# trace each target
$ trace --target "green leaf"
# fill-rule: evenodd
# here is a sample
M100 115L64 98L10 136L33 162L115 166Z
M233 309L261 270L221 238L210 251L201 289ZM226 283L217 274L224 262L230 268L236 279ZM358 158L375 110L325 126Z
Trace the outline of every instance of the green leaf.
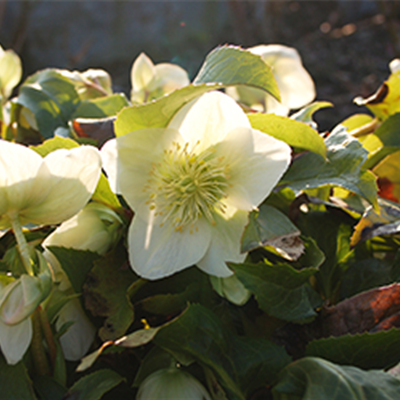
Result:
M387 118L400 110L399 104L400 90L400 74L398 71L391 74L388 80L384 82L374 94L366 99L358 97L353 101L360 106L366 106L379 120L383 121Z
M33 387L25 366L22 361L12 366L7 364L2 354L0 354L0 377L1 399L4 400L38 400L34 393Z
M287 216L275 208L265 204L259 208L259 212L254 211L250 213L249 222L245 229L242 239L241 252L247 252L254 249L268 245L273 247L286 258L290 259L298 259L304 249L303 242L299 239L300 233L299 229L293 224Z
M314 153L307 153L295 159L291 166L280 182L282 184L287 185L294 190L300 190L320 187L327 185L333 185L342 187L365 198L377 208L377 191L376 178L371 172L364 169L363 165L367 157L367 152L358 141L347 133L345 128L340 126L332 132L325 141L328 150L326 161Z
M26 80L20 88L18 97L16 101L33 112L41 135L45 138L49 138L53 136L55 131L58 127L67 127L68 122L78 106L80 102L79 97L71 80L64 76L61 71L54 69L48 69L39 72L33 75Z
M95 262L84 288L85 305L90 312L95 316L105 317L104 325L99 331L99 336L103 341L116 339L124 335L129 326L133 322L134 314L132 306L127 296L127 290L135 279L135 276L127 264L127 256L121 244L111 253L100 259Z
M364 167L367 168L372 168L378 164L382 160L387 156L395 152L400 150L400 113L395 113L395 114L386 119L375 131L373 135L375 140L379 143L378 147L372 151L370 153Z
M103 204L115 210L121 209L121 205L116 194L112 192L109 182L104 173L101 173L96 189L92 196L92 200Z
M194 84L207 83L220 83L224 85L238 85L242 84L265 90L278 100L280 100L279 90L276 81L272 72L272 68L265 63L260 56L235 46L222 46L215 49L209 53L198 74L193 81Z
M352 265L344 274L340 290L342 298L348 298L357 294L373 288L388 285L394 281L391 277L392 267L391 263L386 260L383 260L375 258L371 258L359 261Z
M273 389L274 400L392 400L400 398L400 381L386 373L379 371L364 371L354 367L348 366L339 366L319 358L306 357L296 361L285 368L280 375L280 379Z
M317 126L312 117L315 112L321 109L329 107L333 107L333 104L329 102L323 101L317 101L303 108L290 116L290 118L296 120L296 121L305 123L316 129Z
M70 119L81 118L101 118L113 116L115 115L125 107L129 106L129 102L124 94L120 93L104 97L82 101Z
M119 137L139 129L158 127L166 127L168 123L176 112L183 106L195 98L209 91L224 87L220 84L202 84L200 85L189 85L177 90L154 101L143 105L136 105L125 108L118 114L114 125L115 129L115 135Z
M291 146L304 150L307 150L319 155L324 159L326 156L326 147L323 138L319 135L317 131L313 129L308 125L302 122L299 122L288 117L284 117L273 114L254 113L256 114L248 114L248 117L253 128L257 129L285 142ZM319 160L323 163L323 159Z
M306 351L306 355L324 358L334 363L354 365L354 366L365 369L386 369L395 365L400 361L400 330L394 328L387 331L381 331L374 333L366 333L325 338L311 341L307 346Z
M34 379L34 386L40 397L40 400L62 400L67 392L67 388L60 384L54 379L48 376L36 376Z
M99 254L88 251L78 250L53 246L49 246L48 250L52 252L60 263L64 271L67 275L75 293L81 293L83 284L85 281L88 273L92 268L96 260L100 258Z
M319 248L325 254L325 260L319 268L319 272L315 276L317 280L319 289L325 298L330 299L335 303L335 296L346 268L346 259L354 253L350 247L350 237L352 233L351 219L344 214L342 219L335 214L327 212L320 212L309 212L299 218L297 222L303 234L313 238L316 242Z
M228 393L228 398L232 400L244 399L253 389L272 382L282 368L290 362L290 358L282 348L265 339L260 339L241 337L236 336L226 329L219 318L206 308L199 305L191 305L182 315L169 325L162 328L157 334L154 340L155 344L170 352L182 353L193 358L203 366L211 369L216 375L219 382Z
M76 382L69 390L66 396L67 399L80 400L99 400L107 392L121 383L125 379L112 370L107 369L103 369L85 376Z
M297 270L287 264L268 265L260 263L255 265L251 264L235 264L229 263L230 268L233 269L237 277L247 289L253 293L261 309L271 316L287 321L299 321L311 318L316 316L315 308L321 305L322 301L320 297L311 288L308 283L310 277L314 275L318 270L315 268L305 268L301 270Z
M69 138L64 138L57 136L56 137L46 140L41 144L37 146L30 146L31 149L35 151L43 157L56 150L61 149L72 149L80 146L79 144L73 140Z

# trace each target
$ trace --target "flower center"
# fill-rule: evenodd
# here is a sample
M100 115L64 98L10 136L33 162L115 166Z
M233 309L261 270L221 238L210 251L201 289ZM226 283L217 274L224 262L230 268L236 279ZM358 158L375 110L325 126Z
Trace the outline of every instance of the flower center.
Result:
M198 155L192 150L188 150L189 142L182 147L179 143L174 142L172 148L164 151L164 156L160 163L154 164L151 169L149 183L144 190L151 192L146 204L159 215L163 216L161 227L167 220L174 225L176 231L182 231L183 227L194 224L201 217L205 217L210 223L215 224L213 215L217 212L224 212L225 206L221 200L227 196L225 192L228 185L228 165L224 162L224 157L216 157L214 148L209 148Z

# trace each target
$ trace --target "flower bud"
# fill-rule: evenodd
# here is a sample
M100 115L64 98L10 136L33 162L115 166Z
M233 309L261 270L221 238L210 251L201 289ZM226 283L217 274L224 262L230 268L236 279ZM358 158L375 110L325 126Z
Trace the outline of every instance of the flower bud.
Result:
M149 57L143 53L141 53L134 62L131 71L131 82L132 86L131 97L131 102L144 103L153 100L182 87L189 85L190 81L187 73L184 69L177 65L169 63L163 63L155 65Z
M0 289L0 318L5 324L14 325L19 323L31 315L37 307L48 295L51 288L51 284L48 275L33 276L25 274L24 275L5 286Z
M50 235L46 239L43 243L43 247L54 246L58 246L80 250L88 250L104 255L113 244L118 240L122 223L121 218L112 210L103 204L92 202L87 205L77 214L63 223Z
M167 369L161 369L148 376L142 383L139 388L136 398L136 400L197 400L212 400L209 394L202 384L190 374L177 368L172 367Z

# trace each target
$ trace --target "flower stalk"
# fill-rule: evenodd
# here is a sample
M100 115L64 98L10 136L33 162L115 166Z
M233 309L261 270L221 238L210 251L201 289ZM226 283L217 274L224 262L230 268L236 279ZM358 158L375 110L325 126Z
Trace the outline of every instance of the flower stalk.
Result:
M25 237L23 233L19 218L17 213L13 213L9 212L8 216L13 232L17 242L17 247L21 257L24 266L26 271L29 275L33 275L33 271L30 258L30 254L28 245Z

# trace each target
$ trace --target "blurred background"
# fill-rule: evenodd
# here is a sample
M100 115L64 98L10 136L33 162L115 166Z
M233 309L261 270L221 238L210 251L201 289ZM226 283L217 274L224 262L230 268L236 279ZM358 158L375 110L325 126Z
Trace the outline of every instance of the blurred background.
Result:
M336 107L321 111L316 115L321 129L329 129L346 117L356 112L365 111L353 104L354 97L371 95L389 74L388 63L400 54L400 2L383 0L287 1L253 0L231 1L97 1L93 0L67 1L30 1L0 0L0 43L5 49L12 48L22 57L25 77L39 69L50 67L84 70L90 68L103 68L111 74L115 91L130 92L130 68L135 58L143 51L155 62L174 62L188 70L190 77L194 77L208 52L219 45L228 43L248 47L260 44L279 43L294 47L300 52L304 64L314 79L317 89L317 99L331 101Z

